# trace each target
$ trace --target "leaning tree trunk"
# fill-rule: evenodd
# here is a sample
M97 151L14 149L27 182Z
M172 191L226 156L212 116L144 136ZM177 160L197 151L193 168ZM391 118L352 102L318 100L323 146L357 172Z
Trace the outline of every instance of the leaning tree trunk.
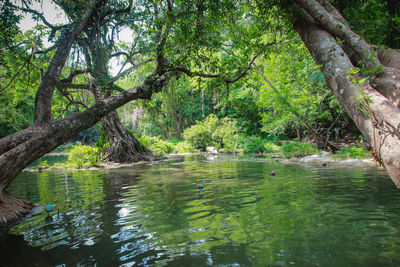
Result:
M161 71L156 71L148 77L141 86L132 89L109 97L100 101L94 106L84 111L74 113L61 120L51 120L41 124L35 124L24 130L15 133L0 139L0 224L16 219L22 214L29 212L32 206L29 201L21 198L11 196L6 190L10 184L21 172L26 167L34 161L57 147L80 132L94 125L110 112L132 100L139 99L150 99L153 92L158 92L169 78Z
M347 23L336 9L325 0L296 0L299 7L303 10L305 16L299 15L294 24L294 28L298 32L317 64L320 64L323 72L327 73L326 80L338 100L348 113L371 146L374 158L385 167L393 182L400 188L400 113L399 107L400 99L400 55L397 51L379 49L367 43L350 29ZM351 61L355 58L361 59L363 63L372 74L369 75L369 83L356 74L350 76L349 72L357 67Z
M129 131L124 128L116 111L113 111L103 118L103 127L108 137L110 143L110 147L106 151L106 155L104 160L109 161L121 163L135 162L142 161L151 161L155 158L156 154L152 152L140 143Z

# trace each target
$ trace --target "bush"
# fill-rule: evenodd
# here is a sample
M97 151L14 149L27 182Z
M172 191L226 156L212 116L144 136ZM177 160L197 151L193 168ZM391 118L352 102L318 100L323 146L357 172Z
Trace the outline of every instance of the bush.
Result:
M260 137L255 136L251 136L241 141L244 142L244 148L243 152L246 153L256 153L273 152L277 152L281 150L279 146L274 143L275 142L268 141Z
M284 154L286 158L299 157L300 157L317 153L318 151L315 145L305 142L287 142L282 145L281 149Z
M358 145L360 146L356 146L344 147L337 151L335 156L343 159L350 158L363 159L369 157L370 153L365 147L364 145Z
M185 140L195 148L204 151L206 147L211 146L219 148L236 148L238 145L238 130L236 125L236 121L229 118L225 118L219 119L214 114L210 114L205 120L201 122L197 122L197 124L185 130L183 134Z
M269 153L273 152L277 152L281 151L281 147L274 142L268 141L266 141L265 146L264 144L266 151L264 152L269 152Z
M86 168L93 167L98 165L100 161L99 151L98 148L94 147L79 145L75 146L74 146L70 153L68 157L68 160L66 164L67 166L71 166L77 168Z
M110 146L110 144L106 133L103 128L102 128L100 136L97 141L95 145L100 151L102 151L109 148Z
M174 153L180 154L185 153L189 153L198 152L191 144L186 141L184 141L176 144L174 151Z
M139 142L151 150L159 154L168 154L173 152L175 148L174 144L171 143L167 141L163 140L159 137L152 137L144 135L143 135L139 137L138 138Z
M41 161L37 166L32 167L32 169L35 169L40 170L49 168L50 166L47 161L48 160L43 160L45 161Z
M184 131L183 135L186 141L194 147L200 150L204 150L209 146L214 146L214 142L213 142L210 130L202 123L201 122L189 128Z
M264 141L261 137L251 136L252 137L248 137L245 141L243 153L262 153L266 151L265 146L265 139Z
M179 143L185 141L181 138L172 138L167 141L173 144L176 145Z

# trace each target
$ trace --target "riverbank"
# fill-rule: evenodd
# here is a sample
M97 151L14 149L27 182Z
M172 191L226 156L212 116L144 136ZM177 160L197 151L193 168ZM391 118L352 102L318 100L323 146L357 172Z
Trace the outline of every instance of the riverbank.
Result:
M65 165L56 165L36 166L29 168L27 168L23 171L46 171L69 170L77 170L94 171L102 169L114 169L131 167L146 164L152 164L178 157L202 155L208 160L216 160L220 156L236 154L242 154L250 157L252 156L263 157L286 164L309 164L326 166L333 165L362 167L360 166L372 167L374 166L379 167L372 157L367 157L362 159L354 158L340 158L324 151L319 152L319 153L302 157L286 158L283 152L279 152L252 154L245 154L237 152L233 153L212 153L200 152L192 153L172 154L168 154L163 158L152 161L142 161L130 163L101 162L94 166L86 168L78 168L71 166L65 167ZM45 155L48 157L55 156L67 156L69 153L50 153Z

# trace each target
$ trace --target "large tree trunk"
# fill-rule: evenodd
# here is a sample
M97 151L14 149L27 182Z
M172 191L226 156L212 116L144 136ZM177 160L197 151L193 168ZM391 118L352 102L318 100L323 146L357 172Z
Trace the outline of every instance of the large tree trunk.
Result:
M378 50L373 46L367 43L350 29L338 11L325 0L295 0L304 12L304 16L299 15L294 25L294 29L298 32L317 64L322 65L322 71L328 74L326 80L337 98L346 110L373 149L373 156L379 163L384 165L393 182L400 188L400 111L398 107L400 99L400 66L394 62L399 62L400 54L393 50L386 51ZM349 71L355 68L351 60L352 55L346 51L356 54L357 58L361 59L366 67L372 72L369 83L365 82L355 83L354 79L359 80L363 78L357 74L350 77ZM344 50L337 40L343 40L348 49ZM372 71L380 67L380 71Z
M106 150L106 155L104 160L116 162L121 163L136 162L141 161L151 161L155 158L156 154L152 152L141 144L129 131L124 128L116 111L113 111L103 118L103 127L108 137L110 144L110 148Z

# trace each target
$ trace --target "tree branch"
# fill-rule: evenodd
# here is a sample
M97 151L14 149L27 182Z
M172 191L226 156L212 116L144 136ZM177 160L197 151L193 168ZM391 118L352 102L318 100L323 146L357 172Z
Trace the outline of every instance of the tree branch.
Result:
M119 73L114 77L112 79L112 83L114 83L123 76L128 73L134 69L135 69L144 65L150 62L154 62L156 60L152 59L150 59L135 65L127 69L126 70Z
M59 82L62 83L68 83L72 82L73 78L79 75L89 73L90 71L90 69L78 69L70 73L68 77L63 79L60 79Z
M62 30L60 29L65 28L71 25L69 24L68 24L60 26L56 26L48 22L43 15L43 14L35 10L29 8L26 2L24 1L23 1L26 6L26 8L21 7L20 10L27 13L31 13L31 14L35 15L40 18L43 23L53 31Z
M54 90L60 76L73 44L88 22L95 8L103 0L91 0L82 17L81 21L75 25L74 29L66 32L62 39L59 40L55 54L39 86L35 99L35 110L34 123L39 124L45 124L52 120L51 107L51 103Z
M20 68L14 75L6 86L0 89L0 93L2 92L9 87L14 80L19 74L25 66L30 60L32 57L32 53Z
M129 13L131 11L133 4L133 0L130 0L129 3L128 7L127 7L123 9L116 10L110 9L106 12L103 14L102 15L100 20L103 21L105 17L110 16L108 15L116 14Z
M195 77L195 76L203 78L221 78L224 82L228 84L233 83L244 77L251 68L254 62L257 58L264 50L267 47L276 44L275 40L274 42L268 43L263 46L260 50L251 60L245 69L236 76L235 78L231 79L224 77L223 74L208 74L197 72L193 72L186 68L182 67L175 67L169 70L172 71L179 71L184 73L190 77ZM236 57L233 53L229 52L228 52L224 49L227 53L232 55Z
M65 82L60 81L57 85L59 87L65 88L78 89L90 90L90 85L88 84L76 84Z

